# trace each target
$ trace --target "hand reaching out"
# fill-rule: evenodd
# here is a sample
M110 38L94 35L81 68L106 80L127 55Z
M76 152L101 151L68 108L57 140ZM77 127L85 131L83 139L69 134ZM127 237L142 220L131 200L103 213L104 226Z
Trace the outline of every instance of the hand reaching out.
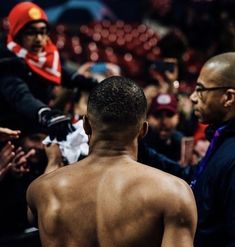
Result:
M6 128L4 128L0 127L0 140L1 142L6 141L12 139L18 139L21 132L19 131L21 130L13 130Z
M165 58L164 61L170 63L174 64L174 68L173 71L167 71L166 69L165 73L167 80L171 83L177 80L178 80L178 62L176 58Z
M29 167L27 165L27 159L35 154L35 149L32 149L30 150L26 153L23 151L21 147L20 147L16 150L15 155L12 161L11 170L14 174L20 176L24 175L24 174L29 172Z
M153 64L150 68L150 74L152 78L158 82L159 92L165 93L170 92L175 92L178 86L176 83L176 82L178 79L178 62L176 58L165 58L162 60L160 60L160 64L156 65L157 64Z
M11 163L15 155L14 150L14 145L12 145L10 141L8 142L7 142L0 152L0 182L3 179L7 172L11 169L12 165L12 163Z

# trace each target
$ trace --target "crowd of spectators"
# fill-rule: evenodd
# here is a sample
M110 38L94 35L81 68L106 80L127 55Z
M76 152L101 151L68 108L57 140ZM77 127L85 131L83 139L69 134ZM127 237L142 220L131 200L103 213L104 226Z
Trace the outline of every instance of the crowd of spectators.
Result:
M81 121L86 112L87 99L90 91L100 80L113 75L121 75L131 78L144 88L148 104L148 120L150 127L147 135L140 144L139 159L142 163L153 166L157 162L161 164L163 170L171 171L189 182L192 170L183 168L193 166L203 157L209 144L206 140L204 132L206 126L198 123L194 115L191 101L189 97L193 90L201 67L208 58L221 52L234 51L235 47L235 23L231 9L234 1L191 1L186 5L185 1L169 0L162 1L154 0L149 0L139 22L127 22L123 20L109 20L95 21L77 26L60 23L51 26L46 34L50 33L51 39L59 53L62 62L63 88L55 83L45 86L45 81L39 86L34 87L38 79L32 76L19 59L3 60L1 54L0 63L1 68L0 77L0 97L2 102L0 106L0 139L1 143L0 160L0 191L2 201L0 207L1 214L0 233L0 246L40 246L36 229L31 229L26 219L26 202L25 198L26 190L31 181L45 172L48 161L48 152L42 144L47 135L58 138L59 143L67 138L64 135L60 136L62 128L67 127L66 135L74 130L72 124ZM33 104L29 105L29 98L22 102L15 93L33 91ZM23 74L22 78L26 79L28 86L8 77L7 73ZM1 23L1 39L4 40L6 34L9 30L9 25L4 18ZM152 160L146 156L146 147L159 155L156 159ZM58 117L63 117L63 127L54 128L54 124ZM185 155L193 157L185 165ZM190 144L184 141L186 136L192 138ZM19 83L23 85L17 92L15 85ZM68 164L66 157L62 157L64 164ZM82 153L79 159L85 157L87 153Z

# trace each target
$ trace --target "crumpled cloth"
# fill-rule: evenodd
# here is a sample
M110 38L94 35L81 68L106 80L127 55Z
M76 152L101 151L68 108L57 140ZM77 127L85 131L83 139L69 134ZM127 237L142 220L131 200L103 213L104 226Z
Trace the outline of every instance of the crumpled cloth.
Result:
M50 143L55 143L59 144L62 156L68 163L69 164L73 163L77 161L81 155L85 156L88 155L89 151L88 141L88 137L85 132L83 126L83 120L80 120L76 123L72 125L75 127L75 131L71 133L68 134L66 140L64 141L57 141L57 139L54 139L52 141L48 135L42 142L44 145L52 144Z

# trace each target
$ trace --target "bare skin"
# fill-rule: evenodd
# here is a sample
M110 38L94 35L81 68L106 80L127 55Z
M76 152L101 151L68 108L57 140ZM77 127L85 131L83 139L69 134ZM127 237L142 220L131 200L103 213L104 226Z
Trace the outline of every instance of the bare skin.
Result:
M85 159L76 164L64 167L41 177L32 183L27 194L27 198L29 206L28 215L30 220L38 225L43 246L70 247L91 247L98 246L107 247L118 246L127 247L157 246L168 247L175 246L188 247L193 246L193 240L196 224L196 211L195 204L191 190L182 180L150 167L137 163L134 159L136 152L136 147L130 147L119 150L112 148L112 143L96 142L90 155Z
M182 180L151 167L136 162L137 156L138 140L146 134L148 127L146 116L147 103L143 91L130 80L122 77L110 77L99 84L89 96L87 115L84 119L84 127L86 134L90 137L89 144L90 153L88 157L77 163L63 167L42 176L33 182L30 186L27 193L28 209L28 219L38 226L43 247L153 247L192 247L196 224L196 207L192 192L188 185ZM56 160L54 155L50 155L52 163ZM131 122L126 116L136 118ZM125 105L129 106L127 111Z
M1 149L0 154L0 181L4 178L7 172L11 169L12 165L12 163L11 162L15 155L14 150L14 145L12 145L10 141L5 144L5 146Z
M18 139L21 132L19 131L21 130L13 130L6 128L4 128L0 127L0 140L1 142L12 139Z
M27 159L34 155L36 150L32 149L27 152L27 153L23 152L21 147L20 147L16 150L15 151L15 146L10 142L12 141L8 141L0 151L0 181L2 181L7 173L11 170L16 176L21 176L25 173L29 172L29 170L27 166ZM0 128L0 141L4 141L12 139L18 139L21 132L18 130L13 130L6 128Z

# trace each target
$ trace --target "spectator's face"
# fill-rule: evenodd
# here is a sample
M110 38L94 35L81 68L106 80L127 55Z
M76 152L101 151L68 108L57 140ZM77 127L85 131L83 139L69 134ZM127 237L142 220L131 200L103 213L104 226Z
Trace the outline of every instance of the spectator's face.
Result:
M149 125L159 133L159 137L163 140L168 139L171 135L172 131L174 130L178 123L178 114L176 114L170 111L166 110L162 110L157 113L153 115L149 115L148 118Z
M225 115L225 109L222 102L223 100L222 96L225 94L226 89L215 83L218 81L218 73L207 67L203 67L198 79L196 87L190 98L193 103L194 110L195 114L200 122L207 124L215 124L224 121Z
M32 24L24 30L22 37L22 45L26 50L37 53L42 52L48 40L48 30L47 25L43 22L38 22Z

